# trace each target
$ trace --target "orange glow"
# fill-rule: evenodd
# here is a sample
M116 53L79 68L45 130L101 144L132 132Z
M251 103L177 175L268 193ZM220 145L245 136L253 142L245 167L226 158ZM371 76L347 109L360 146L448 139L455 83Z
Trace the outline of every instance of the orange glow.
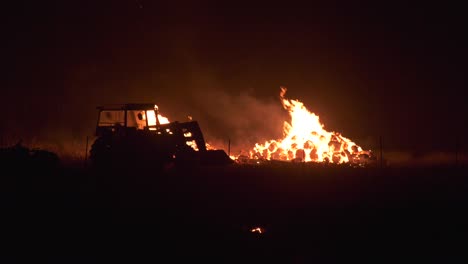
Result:
M218 149L208 143L205 143L207 150L215 150Z
M196 140L191 140L193 141L187 141L186 144L192 148L196 151L197 151L199 150L195 141Z
M250 158L258 159L300 161L305 161L339 163L349 162L359 158L361 154L365 154L369 155L370 151L365 151L354 142L337 132L329 132L325 130L317 115L308 111L302 102L285 98L286 88L282 87L280 94L282 105L289 113L291 118L290 122L284 122L283 129L284 138L277 140L269 140L262 144L258 143L255 146L250 152Z

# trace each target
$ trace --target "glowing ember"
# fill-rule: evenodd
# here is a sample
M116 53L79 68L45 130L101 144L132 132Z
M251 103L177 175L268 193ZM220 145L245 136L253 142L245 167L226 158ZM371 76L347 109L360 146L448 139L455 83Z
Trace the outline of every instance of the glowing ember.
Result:
M296 161L306 161L340 163L354 161L364 155L370 155L370 151L363 151L361 147L357 145L349 139L336 132L329 132L324 129L324 125L320 123L319 117L313 113L309 112L302 102L295 100L290 100L285 98L286 88L281 87L281 91L280 95L283 107L288 111L291 117L291 123L285 121L283 128L284 135L283 139L277 140L270 140L262 144L257 143L254 148L250 152L250 158L259 159Z
M197 146L195 140L191 140L193 141L188 141L185 143L196 151L200 151L199 150Z

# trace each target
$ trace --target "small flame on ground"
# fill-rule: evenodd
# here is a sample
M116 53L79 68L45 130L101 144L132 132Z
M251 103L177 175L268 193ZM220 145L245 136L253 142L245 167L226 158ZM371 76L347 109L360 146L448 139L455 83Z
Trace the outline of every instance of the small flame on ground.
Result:
M257 233L261 234L264 233L264 229L263 229L260 227L255 227L257 228L253 228L249 231L253 233Z

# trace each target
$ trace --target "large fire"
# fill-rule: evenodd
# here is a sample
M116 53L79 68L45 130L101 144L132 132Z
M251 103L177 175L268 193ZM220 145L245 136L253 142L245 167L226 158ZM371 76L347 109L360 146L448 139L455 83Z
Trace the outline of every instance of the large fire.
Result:
M253 149L249 152L250 158L255 159L279 160L292 161L304 161L340 163L355 161L363 156L370 156L370 151L365 151L359 146L347 138L336 132L329 132L325 130L317 115L308 111L302 102L285 98L286 88L281 87L280 97L283 106L289 113L291 117L291 122L284 122L283 129L284 135L283 139L275 140L269 140L262 144L257 143Z

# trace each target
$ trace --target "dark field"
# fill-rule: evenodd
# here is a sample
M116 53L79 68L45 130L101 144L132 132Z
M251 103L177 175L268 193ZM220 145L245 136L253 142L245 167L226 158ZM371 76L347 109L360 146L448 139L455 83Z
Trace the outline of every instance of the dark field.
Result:
M118 169L94 169L57 163L5 162L1 178L1 201L4 223L2 236L5 243L2 256L7 260L43 260L55 263L92 263L113 262L138 263L145 262L176 263L188 261L224 263L337 263L354 261L379 263L386 262L407 262L466 263L468 256L466 204L468 183L466 167L368 168L356 168L307 164L272 163L263 165L236 165L220 167L198 167L174 168L162 171L120 165ZM255 226L264 229L262 234L250 232Z

